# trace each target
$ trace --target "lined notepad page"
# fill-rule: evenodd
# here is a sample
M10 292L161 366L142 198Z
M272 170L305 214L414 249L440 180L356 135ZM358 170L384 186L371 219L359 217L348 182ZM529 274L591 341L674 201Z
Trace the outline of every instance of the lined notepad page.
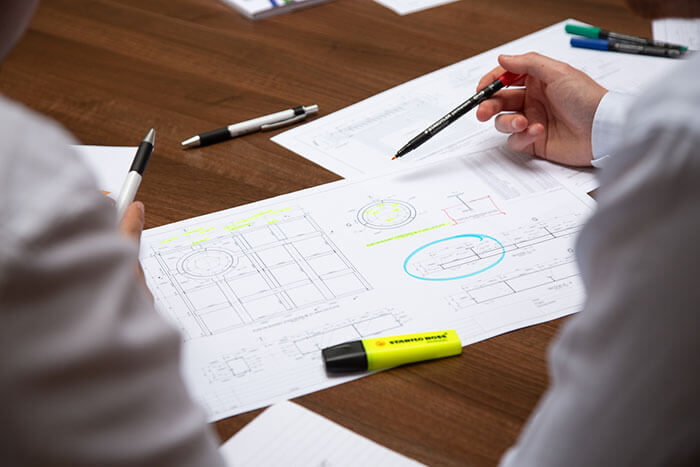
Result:
M422 464L390 450L292 402L285 401L271 406L224 444L220 449L229 466L241 467L252 466L297 466L326 467L380 465L403 466L418 466Z

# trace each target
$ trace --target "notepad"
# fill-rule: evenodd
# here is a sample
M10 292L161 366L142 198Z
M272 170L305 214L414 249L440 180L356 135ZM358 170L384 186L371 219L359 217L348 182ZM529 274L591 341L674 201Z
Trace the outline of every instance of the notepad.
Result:
M114 199L118 196L119 192L128 172L137 149L136 147L121 147L81 145L77 145L72 147L74 148L84 163L90 170L94 174L98 189L104 192L108 196Z
M458 0L374 0L378 3L392 10L400 15L404 15L420 11L453 2Z
M234 436L221 446L220 452L230 466L242 467L285 466L358 466L371 465L416 466L424 465L386 448L292 402L286 401L271 406Z
M297 9L306 7L331 0L221 0L225 3L231 6L248 18L252 20L262 19L268 17L284 13Z

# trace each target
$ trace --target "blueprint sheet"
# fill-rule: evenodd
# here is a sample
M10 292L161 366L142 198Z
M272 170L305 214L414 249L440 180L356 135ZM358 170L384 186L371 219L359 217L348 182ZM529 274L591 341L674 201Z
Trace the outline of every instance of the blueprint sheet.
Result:
M374 177L344 180L148 230L143 233L141 261L158 310L181 330L184 340L184 376L193 395L204 405L212 421L350 380L326 377L320 349L342 342L375 336L455 328L464 345L578 311L585 297L574 258L574 239L592 209L586 195L557 181L535 160L496 148L462 157L433 162Z
M644 87L679 63L670 59L572 48L569 44L571 36L564 32L565 23L581 23L569 19L512 42L410 81L324 117L275 136L272 140L292 151L346 178L395 168L399 165L421 160L453 157L505 144L506 137L493 129L493 122L483 123L477 121L473 111L464 116L417 149L400 159L391 161L391 157L409 140L474 94L480 78L496 66L498 54L517 54L535 51L566 62L584 71L608 89L632 94L641 93ZM592 178L581 172L576 178L592 183L586 188L591 189L596 186ZM567 171L550 166L562 175Z

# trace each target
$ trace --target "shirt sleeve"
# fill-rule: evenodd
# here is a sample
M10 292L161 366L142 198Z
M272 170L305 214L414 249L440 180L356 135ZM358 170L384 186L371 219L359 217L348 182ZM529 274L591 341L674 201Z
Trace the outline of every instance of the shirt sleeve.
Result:
M213 434L208 428L203 411L190 400L179 369L180 336L156 312L135 275L137 246L117 232L114 208L97 190L92 177L68 146L70 139L54 125L0 98L0 140L4 141L0 153L0 376L0 419L6 428L0 440L0 457L6 465L105 466L223 466Z
M625 120L630 107L635 100L635 96L610 91L605 94L599 104L595 114L592 129L592 149L593 155L592 166L599 168L605 166L611 156L615 154L615 150L620 141Z
M700 254L696 241L700 236L700 165L700 129L695 118L700 102L700 84L691 92L680 83L671 81L669 89L683 90L683 95L669 96L660 91L633 107L620 149L602 175L598 209L583 230L576 247L588 299L582 312L569 320L549 352L551 384L522 433L515 447L503 457L502 466L697 465L700 458L698 443L700 439L700 373L697 362L700 346L697 333L700 328L698 273ZM693 72L679 73L682 77L696 74L699 62Z

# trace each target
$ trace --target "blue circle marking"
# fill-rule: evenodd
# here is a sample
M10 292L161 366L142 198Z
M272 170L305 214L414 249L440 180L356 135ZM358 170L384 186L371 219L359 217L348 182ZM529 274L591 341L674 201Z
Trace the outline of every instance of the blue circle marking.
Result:
M418 248L409 255L404 262L403 268L408 275L419 280L432 281L445 281L462 279L482 273L494 267L502 261L505 256L505 249L501 242L491 236L480 234L463 234L445 238L431 242ZM501 249L501 254L493 263L477 271L462 275L453 277L439 278L432 278L422 277L409 272L407 266L412 257L421 251L436 244L456 239L459 238L477 238L481 241L488 239L497 243Z

